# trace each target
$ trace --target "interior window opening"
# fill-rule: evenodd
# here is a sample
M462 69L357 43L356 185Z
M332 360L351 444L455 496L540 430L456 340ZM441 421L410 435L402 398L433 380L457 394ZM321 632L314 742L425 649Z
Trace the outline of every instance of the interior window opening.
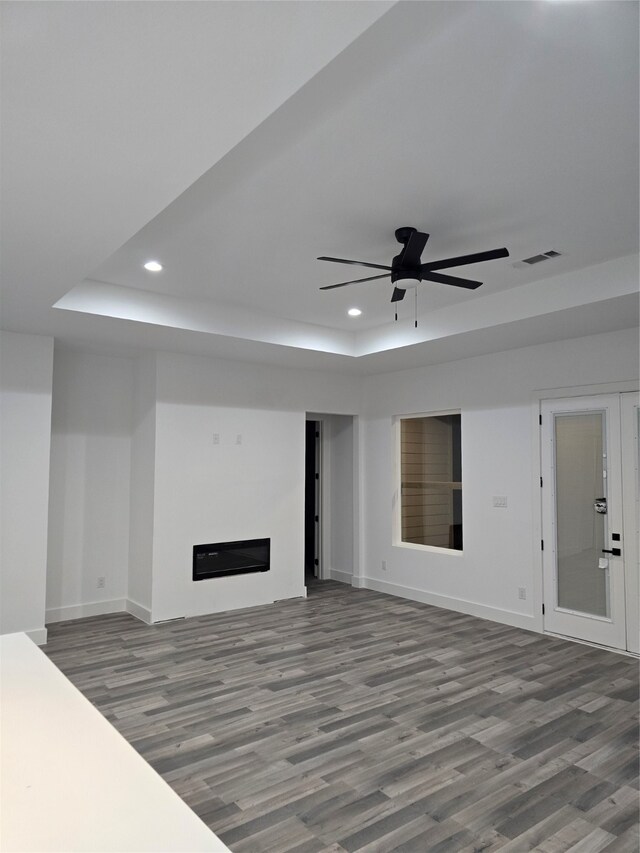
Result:
M461 423L460 412L436 415L404 417L400 419L400 537L402 543L435 547L461 551L463 547Z

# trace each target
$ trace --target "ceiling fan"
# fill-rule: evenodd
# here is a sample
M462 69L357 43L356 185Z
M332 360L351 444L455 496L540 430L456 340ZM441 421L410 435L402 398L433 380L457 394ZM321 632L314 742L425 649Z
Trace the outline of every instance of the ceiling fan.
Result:
M392 265L388 266L332 257L320 256L318 260L357 265L388 271L382 274L321 287L320 290L329 290L357 283L390 277L394 287L391 299L392 303L401 301L404 297L407 289L416 287L423 280L471 289L481 286L482 282L446 275L439 274L437 270L477 263L510 256L507 248L502 248L425 263L421 263L421 255L430 236L412 227L402 227L395 231L396 240L404 246L400 253L392 259Z

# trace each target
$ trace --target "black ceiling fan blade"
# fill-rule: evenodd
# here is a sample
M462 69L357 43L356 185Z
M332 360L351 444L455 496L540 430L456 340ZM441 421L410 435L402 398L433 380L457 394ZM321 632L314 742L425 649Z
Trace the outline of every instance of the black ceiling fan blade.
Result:
M509 256L509 252L505 247L499 249L491 250L437 261L427 262L420 267L423 274L436 270L482 262Z
M482 282L475 281L436 273L423 270L422 274L423 280L470 289L475 289L481 286Z
M391 271L392 267L388 266L359 261L323 256L317 258L317 260L334 262L346 264L358 265L378 269L387 270Z
M401 288L395 287L391 299L391 303L399 302L403 300L406 294L406 290Z
M417 231L414 231L410 236L402 252L401 259L401 263L402 267L414 268L420 265L421 256L425 246L429 238L428 234Z
M344 282L327 286L320 287L320 290L329 290L349 285L355 283L365 282L390 277L390 273L385 274Z

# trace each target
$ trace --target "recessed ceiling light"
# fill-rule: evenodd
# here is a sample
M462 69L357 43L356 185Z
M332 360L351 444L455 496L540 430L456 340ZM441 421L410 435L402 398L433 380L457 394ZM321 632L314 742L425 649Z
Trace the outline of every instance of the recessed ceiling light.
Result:
M148 271L155 272L160 272L163 268L162 264L154 260L150 260L144 264L144 268Z
M360 316L362 313L361 309L357 308L353 307L355 308L350 308L347 312L349 316L354 317Z

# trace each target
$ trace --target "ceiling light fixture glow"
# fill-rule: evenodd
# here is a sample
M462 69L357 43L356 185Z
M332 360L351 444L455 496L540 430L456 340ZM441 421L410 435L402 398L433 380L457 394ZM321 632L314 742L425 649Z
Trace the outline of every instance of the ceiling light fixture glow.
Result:
M349 316L354 317L360 316L362 313L361 309L357 308L353 307L355 308L350 308L347 312Z
M154 260L150 260L144 264L144 268L148 271L153 272L158 272L162 270L163 266L159 262Z

